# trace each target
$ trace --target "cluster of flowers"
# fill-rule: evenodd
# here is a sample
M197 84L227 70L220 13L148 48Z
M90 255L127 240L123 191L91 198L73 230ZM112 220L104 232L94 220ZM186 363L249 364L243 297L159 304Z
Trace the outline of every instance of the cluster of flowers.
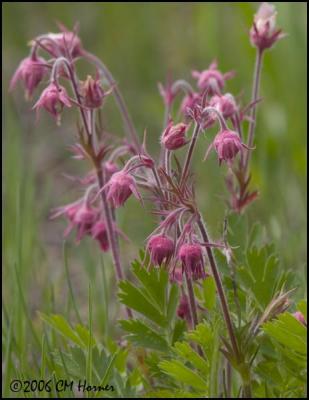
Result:
M160 140L162 158L156 163L146 149L146 134L142 145L135 146L127 140L112 150L103 134L103 143L97 145L96 110L102 106L106 97L118 89L108 73L109 88L103 88L100 74L97 68L95 77L89 76L83 81L77 79L76 62L81 58L99 65L94 56L84 50L75 28L72 32L61 26L61 33L42 35L33 40L30 55L21 62L11 81L11 89L20 81L24 84L27 99L31 97L40 83L49 77L49 82L32 108L38 110L44 109L56 119L57 124L61 124L61 116L65 108L76 106L80 111L83 127L79 132L80 142L72 146L75 159L90 159L94 168L86 177L78 180L86 187L84 197L53 211L52 218L63 216L68 220L69 224L64 234L68 235L75 228L77 233L77 244L85 235L97 240L103 252L111 250L117 263L117 250L113 244L121 232L116 226L115 210L123 205L132 194L143 204L142 190L150 191L160 219L159 225L148 238L146 249L150 255L151 264L155 266L167 266L172 280L182 284L183 275L190 280L204 279L207 274L205 269L207 248L214 247L222 248L227 254L227 244L205 242L197 226L200 216L194 198L194 192L188 171L196 140L200 132L219 122L220 128L208 149L205 158L212 148L216 151L219 163L225 162L231 170L235 159L240 152L240 168L244 169L243 153L251 149L242 137L241 124L248 117L247 112L256 106L257 98L242 110L232 94L224 92L226 81L234 76L233 72L222 73L214 61L204 72L193 71L191 76L198 81L196 91L188 82L180 80L159 89L166 105L166 121ZM273 45L283 35L275 26L275 8L264 2L255 17L250 34L251 42L261 52ZM190 144L182 171L178 173L171 169L169 155L173 152ZM182 90L186 93L179 108L182 121L175 123L171 117L174 100ZM189 309L187 297L184 293L177 314L182 318L188 319ZM59 83L60 79L71 84L73 97L69 95L66 87ZM192 138L187 137L192 122L195 126ZM125 165L121 167L122 157L128 157ZM44 51L48 59L37 54ZM128 121L126 113L123 118ZM121 109L125 113L123 103Z

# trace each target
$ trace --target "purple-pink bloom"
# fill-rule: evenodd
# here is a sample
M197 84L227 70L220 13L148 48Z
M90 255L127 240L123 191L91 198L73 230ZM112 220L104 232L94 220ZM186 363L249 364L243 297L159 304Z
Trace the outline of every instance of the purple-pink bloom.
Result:
M213 142L209 147L204 158L205 161L211 149L214 147L218 155L219 166L224 159L230 165L239 151L243 151L243 148L249 149L241 140L237 132L229 130L225 130L218 133L215 138Z
M209 104L210 106L215 108L222 114L225 119L231 118L237 111L237 106L234 98L232 94L228 93L224 95L215 95L210 99Z
M100 218L92 227L91 232L91 236L99 242L100 247L103 252L107 252L109 249L109 244L107 230L106 223L101 219Z
M164 131L162 135L161 140L162 145L164 145L166 149L171 150L175 150L180 148L184 146L187 142L185 135L186 131L188 127L187 124L183 123L179 123L175 125L174 126L172 121L170 121L168 125Z
M16 86L17 81L22 81L25 88L26 98L30 98L32 95L35 89L39 84L43 78L46 72L46 65L45 67L46 62L44 59L33 54L33 55L22 60L14 74L11 80L10 85L10 91Z
M60 124L60 120L62 111L64 106L71 107L71 102L66 90L64 87L52 81L44 90L36 103L33 107L38 111L42 108L44 108L51 114L56 118L57 124Z
M204 266L203 251L201 245L197 244L191 244L185 243L180 247L179 251L178 256L182 263L182 267L185 272L188 276L193 278L194 280L203 279L206 277L206 274Z
M250 38L252 45L256 47L261 51L271 47L279 40L285 36L280 29L276 29L276 15L277 13L274 5L264 2L266 3L262 3L254 17L253 25L250 31Z
M40 40L40 42L44 47L44 49L48 51L52 56L57 57L61 55L67 57L68 55L74 59L82 55L82 46L81 42L79 38L75 32L68 31L67 29L63 27L63 32L57 33L50 33Z
M168 264L173 255L174 251L174 243L172 239L167 236L163 234L159 234L151 237L150 238L147 244L147 248L150 254L151 262L155 265L160 265L160 267L164 261L167 265Z
M201 98L199 93L191 92L184 97L180 107L181 112L186 115L187 115L187 111L193 108L199 102Z
M301 323L306 326L307 326L307 324L303 314L299 311L295 311L297 312L293 313L293 316Z
M91 108L98 108L102 106L104 98L111 92L109 91L107 92L103 90L99 78L94 79L90 76L88 76L86 80L83 83L81 87L82 94L84 99L84 103L86 107Z
M191 320L191 316L189 304L187 296L184 294L183 294L180 299L180 302L177 309L177 316L182 319L186 320L188 322L192 321Z
M115 208L122 206L130 196L132 192L137 199L141 200L141 197L138 191L137 186L135 180L127 171L121 170L121 171L114 173L111 177L108 183L104 187L107 191L107 199L112 203Z
M191 72L193 77L198 80L197 84L199 89L203 92L207 90L210 95L220 94L224 86L226 80L231 78L234 76L234 72L230 71L230 72L224 74L220 72L217 68L217 62L213 62L209 67L209 69L200 72L195 70Z

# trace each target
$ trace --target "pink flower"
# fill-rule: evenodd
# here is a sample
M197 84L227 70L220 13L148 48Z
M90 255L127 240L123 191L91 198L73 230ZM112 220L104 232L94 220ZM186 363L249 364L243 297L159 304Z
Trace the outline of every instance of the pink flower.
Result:
M110 179L108 183L104 187L107 191L107 199L112 203L115 208L122 206L130 196L132 192L137 199L141 200L141 197L138 191L136 183L134 178L130 174L123 170L113 174Z
M56 118L57 124L60 124L61 113L64 106L71 107L71 102L65 88L63 86L59 85L54 82L52 82L45 88L36 104L32 107L38 110L44 108L51 114Z
M46 65L45 67L46 62L44 59L33 54L33 55L22 60L12 78L10 84L10 91L16 86L17 81L22 81L24 85L26 94L26 98L30 98L32 95L35 89L39 84L43 78L46 72Z
M183 270L191 277L195 280L202 279L206 278L206 273L204 268L204 264L202 247L198 244L183 244L179 250L178 256L182 263Z
M174 253L174 243L172 239L163 234L159 234L151 237L147 244L147 248L150 253L151 261L154 265L160 265L160 267L164 261L167 265Z
M191 320L190 308L189 306L188 299L186 295L182 295L180 299L180 302L177 309L177 316L182 319L186 320L188 322L192 321Z
M301 323L306 326L307 326L307 324L303 314L299 311L295 311L297 312L293 313L293 316Z
M102 220L98 220L92 227L91 232L91 236L99 242L100 247L103 252L107 252L109 250L109 246L107 230L105 222Z
M57 57L62 56L67 57L68 55L74 59L82 55L82 47L81 42L79 38L75 32L71 32L67 30L63 27L64 32L56 33L50 33L43 38L38 41L43 45L45 50L47 50L52 56Z
M108 179L115 173L118 171L119 171L119 169L115 163L111 161L105 161L103 165L106 177Z
M196 71L192 71L192 77L198 80L197 84L199 89L203 91L207 90L210 95L216 94L220 94L220 93L224 86L226 80L231 78L234 76L234 72L230 72L223 74L217 69L217 63L213 62L209 67L210 68L201 72Z
M89 207L82 199L78 201L62 207L57 208L51 216L52 219L56 218L63 215L69 220L69 224L64 233L64 237L68 236L72 230L76 227L77 231L76 241L78 244L85 235L90 233L94 223L98 217L98 211Z
M237 106L234 97L229 93L228 93L224 95L214 95L210 100L209 105L215 108L222 114L225 119L231 118L237 111Z
M268 3L262 3L260 7L254 17L253 25L250 31L250 38L252 45L256 47L261 51L268 48L272 47L278 40L284 37L284 35L281 31L276 29L276 11L275 6Z
M161 138L161 143L164 145L166 149L171 150L175 150L180 148L184 146L187 142L185 135L188 126L187 125L183 123L179 123L175 125L174 126L172 121L170 121L168 125L164 131Z
M225 130L218 133L215 138L213 142L209 147L204 158L205 161L211 149L214 147L218 155L219 166L224 159L230 165L239 151L243 151L243 148L250 149L243 143L242 143L238 133L230 130Z
M82 94L84 98L84 103L86 107L91 108L98 108L102 106L104 98L111 92L109 91L107 92L103 90L99 78L94 79L90 76L88 76L85 82L83 82L81 90L82 90Z
M195 104L196 104L200 101L200 97L199 93L188 93L184 98L181 104L180 109L183 114L187 115L187 110L190 109L194 108Z

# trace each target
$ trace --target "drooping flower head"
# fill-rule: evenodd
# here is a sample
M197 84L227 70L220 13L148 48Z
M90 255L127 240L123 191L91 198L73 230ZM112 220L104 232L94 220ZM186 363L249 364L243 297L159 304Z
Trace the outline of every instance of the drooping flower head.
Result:
M137 199L141 200L141 197L138 191L137 186L135 180L131 174L124 170L114 173L111 177L109 181L105 186L105 188L107 191L107 198L112 204L116 208L122 206L131 195L133 193Z
M249 149L241 140L237 132L229 130L223 130L217 134L213 142L209 147L204 158L205 161L211 149L214 147L216 152L217 152L219 163L219 166L223 160L229 164L231 164L239 151L243 151L243 148Z
M71 107L72 105L69 97L65 88L62 86L52 81L44 90L36 103L36 104L32 107L38 111L43 108L51 114L56 118L57 124L60 124L61 118L61 114L64 107Z
M161 138L161 144L165 146L166 149L171 150L175 150L180 148L184 146L187 142L185 135L186 132L188 127L187 124L183 123L179 123L175 125L174 126L172 121L170 121L168 125L164 131Z
M191 317L189 304L187 296L183 294L180 299L180 301L177 310L177 316L182 319L187 320L185 321L189 322L191 321Z
M76 58L82 55L82 46L81 41L78 36L76 32L72 32L68 30L62 26L62 32L56 33L50 33L41 38L38 39L46 51L48 51L53 57L57 57L62 56L67 57Z
M207 90L209 95L220 94L225 84L226 80L231 78L234 76L234 72L222 73L217 69L217 62L213 62L208 69L200 72L195 70L191 72L193 77L198 80L197 84L199 89L203 92Z
M46 62L43 58L36 56L35 53L33 55L26 58L22 60L14 74L11 80L10 85L10 90L12 90L16 85L18 81L21 81L24 85L26 97L28 100L32 95L35 89L39 84L42 80L44 76L47 71L47 67L45 66Z
M99 242L100 247L103 252L107 252L109 249L109 244L107 230L106 223L101 219L100 218L92 227L91 232L91 236Z
M179 259L181 260L182 264L183 271L195 280L202 279L206 278L206 271L205 273L203 254L202 246L196 243L195 244L185 243L180 247L178 254Z
M234 98L232 94L228 93L227 93L223 95L215 95L210 99L209 104L211 106L217 109L222 115L225 119L231 118L237 111L237 106Z
M168 264L172 257L174 252L174 243L172 239L164 234L159 234L151 236L147 244L147 249L150 254L151 261L154 265L158 265L160 266L164 263Z
M280 39L284 37L284 35L281 30L276 29L276 17L277 13L274 5L264 2L266 3L262 3L254 17L253 25L250 31L250 38L252 45L256 47L261 51L271 47Z
M98 217L98 212L95 208L91 208L83 199L59 208L55 209L51 217L53 219L63 215L68 219L69 223L64 233L64 237L67 237L74 228L78 229L77 230L76 242L79 243L80 241L85 235L90 233L93 226Z
M186 116L187 116L187 112L188 110L193 108L200 100L200 94L195 92L190 92L184 97L180 107L181 112Z

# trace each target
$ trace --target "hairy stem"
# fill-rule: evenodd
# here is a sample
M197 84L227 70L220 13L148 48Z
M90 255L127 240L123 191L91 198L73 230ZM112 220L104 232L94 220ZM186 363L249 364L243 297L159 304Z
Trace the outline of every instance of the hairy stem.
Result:
M94 55L86 51L83 51L83 55L90 61L96 65L99 69L108 82L111 87L113 87L113 93L120 112L129 138L133 145L135 151L138 155L140 152L140 146L138 137L131 118L127 109L125 102L121 93L110 71L100 59Z
M233 325L231 320L229 308L227 302L218 268L211 247L206 246L206 250L212 272L216 285L218 294L221 304L221 306L228 332L235 355L238 359L239 353L236 337L234 331ZM202 236L204 242L208 243L210 241L208 235L207 230L200 214L199 213L199 217L197 221L198 226Z
M263 51L257 49L256 59L254 73L253 81L252 96L251 102L254 103L257 101L259 93L260 80L262 64ZM256 122L256 117L257 107L256 103L251 110L249 126L249 130L247 142L247 146L251 148L253 145ZM244 160L244 170L246 173L248 168L250 159L251 152L249 149L246 153Z

